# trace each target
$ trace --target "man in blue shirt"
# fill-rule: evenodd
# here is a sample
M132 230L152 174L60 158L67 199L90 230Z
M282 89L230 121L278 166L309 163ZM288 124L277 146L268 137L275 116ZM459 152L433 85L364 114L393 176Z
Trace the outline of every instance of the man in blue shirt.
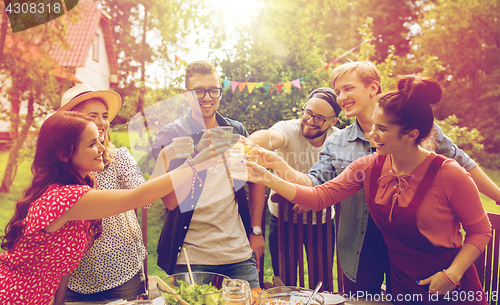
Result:
M208 170L196 173L199 177L190 184L176 187L176 191L161 199L167 208L166 218L158 244L158 265L168 274L187 272L187 261L184 255L179 255L182 249L186 250L192 270L219 273L237 279L247 280L252 288L259 286L258 274L256 260L264 250L264 238L256 227L260 225L265 202L263 196L254 194L255 185L248 184L251 204L247 204L247 197L243 182L230 179L227 164L219 164ZM218 113L222 90L218 73L210 62L198 61L187 65L184 95L191 108L188 114L163 127L158 133L153 149L153 156L155 160L163 148L172 143L173 138L190 136L193 140L196 153L198 145L201 151L207 144L207 134L214 138L215 134L206 131L216 127L231 126L234 134L247 137L248 133L240 122L226 118ZM171 171L191 158L175 158L169 163L168 170Z

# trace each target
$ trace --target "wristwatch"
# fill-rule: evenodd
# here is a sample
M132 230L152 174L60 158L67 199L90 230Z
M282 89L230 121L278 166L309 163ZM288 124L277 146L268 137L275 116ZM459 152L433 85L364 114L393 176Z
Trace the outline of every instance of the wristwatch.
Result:
M263 233L262 229L260 228L262 227L256 226L255 226L251 228L251 233L254 233L252 234L259 236L257 235L262 235Z

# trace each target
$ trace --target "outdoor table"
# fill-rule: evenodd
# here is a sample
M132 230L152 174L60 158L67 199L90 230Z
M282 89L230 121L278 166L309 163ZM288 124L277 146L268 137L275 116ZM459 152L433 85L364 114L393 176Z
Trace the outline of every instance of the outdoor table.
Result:
M384 302L367 301L364 299L360 298L356 300L348 300L342 304L347 305L373 305L377 304L382 305L389 305L393 303L382 301ZM67 305L104 305L108 303L90 302L66 302ZM131 304L149 305L154 304L152 300L145 300L141 301L131 301Z
M110 303L111 301L109 302L67 302L64 304L69 305L106 305ZM137 301L130 301L126 304L131 305L151 305L153 304L153 300L139 300Z

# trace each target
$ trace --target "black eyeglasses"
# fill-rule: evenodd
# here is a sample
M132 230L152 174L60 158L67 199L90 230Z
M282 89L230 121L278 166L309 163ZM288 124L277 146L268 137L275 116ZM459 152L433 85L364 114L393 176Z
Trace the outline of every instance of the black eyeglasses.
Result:
M186 89L190 91L191 91L192 94L194 98L199 99L203 99L206 95L207 91L208 92L210 97L213 98L219 98L222 94L222 87L217 87L219 88L214 88L206 90L204 89Z
M336 118L336 116L330 118L326 118L322 116L318 115L314 115L311 111L305 108L305 104L304 107L302 109L302 115L301 115L303 119L308 120L312 117L313 119L313 123L318 126L321 127L322 127L325 122Z

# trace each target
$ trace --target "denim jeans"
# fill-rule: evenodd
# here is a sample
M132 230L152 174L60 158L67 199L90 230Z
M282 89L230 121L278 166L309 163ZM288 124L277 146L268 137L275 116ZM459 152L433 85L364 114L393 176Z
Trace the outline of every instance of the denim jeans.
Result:
M380 294L381 286L383 283L385 274L387 291L390 292L390 272L388 252L383 235L376 225L370 214L368 222L365 239L361 252L357 271L356 282L351 281L348 277L344 275L344 293L356 295L359 291L360 292L376 295Z
M142 268L135 276L128 281L121 285L117 287L104 291L92 294L81 294L71 290L67 287L64 300L68 302L73 302L80 301L84 302L99 301L110 301L119 299L134 300L140 299L141 295L146 293L145 281L142 275Z
M191 265L191 270L194 272L209 272L222 274L227 276L233 279L240 279L248 281L250 285L250 288L260 287L259 283L258 272L256 266L255 254L252 254L252 256L250 259L240 262L231 264L217 265ZM188 272L187 265L176 265L174 269L176 273Z
M284 281L288 276L289 269L286 269L286 275L282 276L279 273L279 251L278 247L279 243L278 230L278 218L271 214L269 234L269 248L271 256L273 271L275 276L280 276ZM295 259L294 266L295 265L293 278L297 279L298 253L298 249L295 249L294 258ZM289 248L288 243L290 235L288 232L288 223L285 221L285 248ZM294 231L293 235L295 244L298 244L298 224L294 224ZM323 260L324 258L323 266L327 267L327 248L323 246ZM304 244L307 245L307 225L304 225L303 230L304 234L303 236ZM322 236L326 239L326 232L327 228L326 223L322 225L323 229ZM316 225L313 225L313 239L317 239L317 234ZM332 232L332 245L335 245L335 232ZM334 220L332 218L332 228L335 228ZM324 270L324 273L332 272L332 270ZM317 275L319 270L314 270ZM333 248L331 253L335 253ZM307 247L305 246L306 252L307 255ZM297 283L293 283L294 286Z

